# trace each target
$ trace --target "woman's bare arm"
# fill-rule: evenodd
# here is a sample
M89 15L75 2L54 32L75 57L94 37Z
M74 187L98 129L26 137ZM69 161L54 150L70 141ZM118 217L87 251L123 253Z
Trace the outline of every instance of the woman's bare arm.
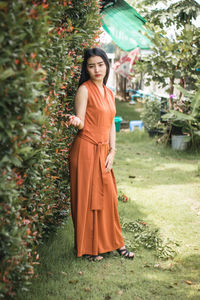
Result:
M110 150L108 156L107 156L105 164L106 170L108 172L112 169L112 165L113 163L116 150L115 146L116 142L116 132L114 119L110 130L109 138L109 142Z
M76 127L80 130L81 129L83 129L84 125L85 115L87 106L88 98L88 92L87 88L83 85L78 88L75 98L75 108L76 116L70 116L70 120L68 124Z
M115 150L116 144L116 131L115 126L115 122L114 119L110 130L109 140L110 152L114 152L115 154L116 148Z

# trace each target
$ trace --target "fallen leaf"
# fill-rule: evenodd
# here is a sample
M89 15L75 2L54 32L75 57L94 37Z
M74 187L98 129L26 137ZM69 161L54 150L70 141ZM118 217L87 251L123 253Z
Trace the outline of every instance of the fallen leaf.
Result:
M84 290L87 292L91 292L91 289L88 287L87 286Z
M65 272L61 271L61 275L62 274L66 276L69 275Z
M191 281L187 280L184 282L189 285L193 284L192 283Z
M79 275L83 275L85 273L83 271L79 271Z
M75 284L79 281L77 280L70 280L69 283L74 284Z
M140 224L147 225L147 223L143 221L139 222Z
M53 275L53 273L51 272L46 272L47 275Z
M124 291L120 290L116 293L121 296L123 293L123 292Z
M168 266L168 269L170 269L174 266L173 265L171 262Z

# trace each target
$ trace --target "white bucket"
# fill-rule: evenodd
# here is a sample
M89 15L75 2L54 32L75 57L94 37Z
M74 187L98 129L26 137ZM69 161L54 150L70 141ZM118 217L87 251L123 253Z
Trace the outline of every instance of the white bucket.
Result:
M172 135L172 149L179 150L186 150L187 148L188 143L189 142L185 141L185 137L187 136L184 135Z

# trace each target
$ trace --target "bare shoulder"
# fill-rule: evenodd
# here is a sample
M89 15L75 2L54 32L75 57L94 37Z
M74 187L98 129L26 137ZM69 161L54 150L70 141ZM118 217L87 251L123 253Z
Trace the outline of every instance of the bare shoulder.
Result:
M76 111L78 111L78 107L85 107L87 106L88 98L88 90L86 86L85 85L81 85L78 89L75 96L75 101Z
M76 95L76 96L80 96L87 97L88 95L88 90L86 86L85 85L81 85L78 89Z

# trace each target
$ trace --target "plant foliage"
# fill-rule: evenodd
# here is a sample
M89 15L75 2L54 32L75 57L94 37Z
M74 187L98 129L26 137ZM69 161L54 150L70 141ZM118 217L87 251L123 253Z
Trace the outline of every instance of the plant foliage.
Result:
M128 246L135 250L142 246L143 247L150 250L155 250L157 258L158 257L164 259L173 258L176 254L175 246L179 245L173 242L169 241L164 242L161 237L158 229L148 225L147 223L141 220L132 221L128 221L122 220L121 223L122 229L133 234L133 238L130 238L132 239L128 241Z
M149 37L154 46L152 48L153 53L145 58L138 66L140 70L144 70L148 77L147 81L149 84L152 80L156 82L169 93L169 109L173 109L173 97L171 97L174 93L174 85L178 82L184 88L192 90L197 90L198 82L200 75L199 68L200 42L200 28L195 25L194 21L200 13L200 6L197 2L190 0L176 1L176 3L172 3L171 1L161 1L163 0L154 1L154 5L159 4L159 6L152 5L152 1L146 0L140 0L141 7L144 17L148 20L149 28L153 34ZM182 94L177 95L181 98Z
M197 92L193 93L187 91L182 88L179 87L179 88L186 98L184 102L180 103L177 103L177 104L174 110L171 110L161 118L166 121L172 127L180 127L182 130L182 134L184 134L188 135L188 140L189 140L192 147L198 149L200 145L200 88Z
M155 99L151 99L147 97L145 98L143 111L141 115L141 116L145 129L149 130L147 131L158 129L160 124L160 119L161 115L160 110L161 112L161 103L159 100Z
M1 45L0 72L0 93L1 97L0 108L0 170L1 174L0 189L0 218L1 222L0 235L1 243L0 247L1 269L0 298L11 298L15 297L17 289L26 289L32 276L34 276L34 266L39 263L38 244L62 223L67 218L69 211L69 182L67 157L75 130L66 126L67 115L73 111L73 99L79 77L79 72L83 48L94 46L100 24L98 1L94 0L77 1L26 0L12 1L0 1L0 41Z
M141 0L138 4L138 8L141 14L145 17L148 22L148 26L152 33L149 37L153 44L152 53L137 63L138 70L146 73L146 83L155 82L168 93L168 114L162 119L169 122L164 122L166 134L160 141L169 142L171 134L179 134L186 133L190 136L191 145L195 147L199 145L199 119L193 115L192 103L186 95L186 91L193 91L193 93L198 92L200 77L200 66L199 62L200 50L200 29L195 22L200 13L200 4L192 0L181 0L175 2L169 1L157 0L153 2L149 0Z

